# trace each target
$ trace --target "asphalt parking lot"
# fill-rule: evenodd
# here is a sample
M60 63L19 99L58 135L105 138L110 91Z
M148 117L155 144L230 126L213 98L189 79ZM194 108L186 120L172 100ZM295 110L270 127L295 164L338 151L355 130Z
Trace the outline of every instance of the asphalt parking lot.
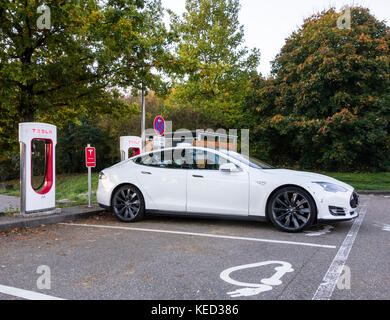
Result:
M0 232L0 299L28 299L41 298L82 299L161 299L165 300L190 299L390 299L390 275L390 196L361 196L360 218L352 222L314 226L305 233L289 234L275 230L270 224L257 222L229 221L160 217L154 216L133 224L120 223L111 213L104 213L88 219L34 228ZM37 269L41 266L47 266L50 271L50 288L38 288L39 276Z

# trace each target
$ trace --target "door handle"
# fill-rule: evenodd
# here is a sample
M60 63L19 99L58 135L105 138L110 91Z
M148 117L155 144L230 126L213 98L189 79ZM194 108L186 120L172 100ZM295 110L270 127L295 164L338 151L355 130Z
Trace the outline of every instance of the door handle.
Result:
M143 171L141 171L142 174L146 174L151 175L151 172Z
M205 178L201 175L193 175L193 177L198 178Z

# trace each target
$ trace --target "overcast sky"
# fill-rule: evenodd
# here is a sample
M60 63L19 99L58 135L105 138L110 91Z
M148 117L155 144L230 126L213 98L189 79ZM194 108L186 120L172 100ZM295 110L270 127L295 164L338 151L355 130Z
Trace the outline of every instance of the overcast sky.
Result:
M312 14L334 6L339 10L345 5L360 5L369 8L371 12L380 20L386 20L390 25L390 0L285 0L240 0L241 5L240 18L241 24L244 24L246 45L250 48L256 47L260 49L261 53L261 60L259 70L263 75L268 75L270 71L270 62L280 50L283 45L286 38L301 25L304 19ZM172 10L178 14L182 14L185 9L185 0L162 0L163 6Z

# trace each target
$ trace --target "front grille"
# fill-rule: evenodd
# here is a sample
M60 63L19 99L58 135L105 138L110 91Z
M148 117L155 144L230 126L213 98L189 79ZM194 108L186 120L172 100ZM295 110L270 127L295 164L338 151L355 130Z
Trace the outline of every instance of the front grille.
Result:
M346 214L346 209L341 207L331 206L329 206L329 211L332 215L337 216L345 216Z
M360 201L359 196L356 192L353 192L351 196L350 202L350 206L353 208L355 208L359 205Z

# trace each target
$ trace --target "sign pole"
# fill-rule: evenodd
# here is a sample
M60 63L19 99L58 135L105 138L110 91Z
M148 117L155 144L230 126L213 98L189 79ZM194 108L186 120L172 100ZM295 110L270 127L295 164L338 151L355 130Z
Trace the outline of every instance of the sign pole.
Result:
M144 88L142 83L141 103L142 107L141 131L142 143L142 152L145 152L146 146L146 142L145 129L146 131L145 124L145 93Z
M91 173L91 169L92 167L96 167L96 150L95 148L90 146L90 144L87 144L87 147L85 148L86 166L88 169L88 190L89 202L88 207L92 207L92 202Z
M92 199L91 183L91 168L92 167L88 166L88 190L89 202L88 207L92 207L92 201L91 197ZM89 149L90 145L90 144L88 144L87 146Z

